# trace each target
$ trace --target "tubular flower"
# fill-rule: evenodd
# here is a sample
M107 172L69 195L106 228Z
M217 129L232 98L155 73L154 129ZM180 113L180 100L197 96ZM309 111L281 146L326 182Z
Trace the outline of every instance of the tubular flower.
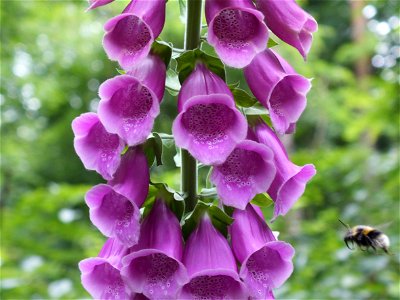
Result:
M245 209L250 200L257 194L266 191L269 187L273 180L276 172L273 162L273 152L267 147L254 141L246 140L236 146L234 150L222 165L215 166L211 174L211 180L216 186L218 195L224 204L240 209Z
M178 299L247 299L248 295L247 291L243 284L240 280L237 271L236 263L234 257L226 239L214 228L207 214L203 216L198 227L190 236L186 244L184 255L184 263L187 268L190 278L190 282L183 287Z
M89 10L102 6L106 5L114 1L115 0L88 0L90 6L86 9Z
M311 47L313 37L312 33L318 31L318 25L314 18L306 12L293 0L256 0L257 8L264 14L266 23L273 33L285 42L297 49L305 60Z
M251 0L206 0L205 7L206 19L209 26L208 37L208 41L215 49L218 55L224 63L230 66L238 68L242 68L249 64L257 53L263 51L266 47L268 39L268 27L263 23L264 16L256 9Z
M240 276L250 292L251 296L257 299L266 299L273 298L272 289L280 287L290 276L293 270L292 259L294 255L294 249L290 244L276 240L272 232L264 220L255 209L260 210L250 204L243 210L235 210L233 214L234 221L230 228L231 239L233 251L236 257L241 264Z
M188 280L186 269L182 263L183 241L179 221L166 205L163 200L156 200L151 212L142 223L140 239L135 252L132 253L123 259L123 267L121 273L125 281L134 292L143 294L152 299L175 299L178 291Z
M104 245L98 256L82 260L79 264L79 268L81 272L81 279L83 287L85 288L94 299L104 299L108 300L123 299L129 299L131 295L130 291L123 281L120 272L122 266L121 259L129 253L129 249L110 237Z
M313 164L309 164L302 166L297 166L290 161L283 145L274 132L264 123L261 121L254 127L254 131L259 142L270 148L274 154L274 162L277 170L276 175L267 193L271 196L275 203L274 216L273 220L280 215L285 215L294 204L301 196L304 193L307 182L317 173Z
M198 64L196 68L186 80L182 89L183 96L179 96L180 112L174 122L172 130L174 135L177 146L188 150L196 159L205 164L211 164L215 165L223 163L238 143L242 141L246 137L247 123L243 115L236 109L232 94L228 90L225 83L202 64ZM187 91L192 89L194 93ZM213 84L208 86L209 81ZM182 97L186 95L191 98Z
M72 128L75 136L74 141L74 147L77 154L83 163L86 169L90 170L94 170L108 180L112 178L120 163L120 154L125 146L123 141L115 134L108 133L95 113L84 113L72 121Z
M106 81L100 86L99 95L101 99L98 109L98 116L108 132L117 134L130 146L134 146L143 143L151 132L155 119L159 113L159 103L162 99L161 89L163 90L165 86L165 65L158 56L150 55L146 58L137 64L132 72L128 72L129 75L120 75Z
M150 174L146 157L143 151L139 146L134 148L131 148L123 155L120 166L115 173L114 178L108 182L108 185L112 186L114 191L130 200L134 202L139 209L144 202L148 194L150 178Z
M270 49L266 49L265 51L257 55L250 64L244 70L244 75L249 86L254 95L262 105L266 107L269 111L272 123L276 131L281 134L286 133L292 133L296 123L300 117L306 106L306 95L311 88L311 84L309 80L302 76L297 74L293 68L281 57L277 53Z
M104 25L105 35L103 39L103 45L108 57L112 60L117 61L124 69L129 70L137 62L146 57L150 50L152 43L162 31L165 21L165 9L166 1L162 0L142 1L132 0L121 14L112 18Z
M90 218L93 224L107 237L113 237L126 247L130 247L138 243L140 228L139 219L140 221L140 212L134 201L128 199L122 195L114 191L111 186L104 184L99 184L88 191L85 198L86 202L90 209Z

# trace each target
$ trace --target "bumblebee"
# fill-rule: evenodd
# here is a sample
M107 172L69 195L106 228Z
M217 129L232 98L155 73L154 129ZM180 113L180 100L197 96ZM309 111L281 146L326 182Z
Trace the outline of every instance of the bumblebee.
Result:
M351 246L350 248L349 243L353 246L355 243L361 250L365 251L371 248L375 251L380 248L386 253L389 254L389 250L388 249L390 245L390 241L387 235L377 229L370 226L362 225L358 225L351 228L346 224L339 220L348 230L344 238L345 245L351 250L355 250Z

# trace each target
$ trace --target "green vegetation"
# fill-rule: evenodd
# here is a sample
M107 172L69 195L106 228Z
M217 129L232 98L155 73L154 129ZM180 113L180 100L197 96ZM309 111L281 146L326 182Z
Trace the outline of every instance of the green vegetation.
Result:
M314 80L308 99L309 104L299 123L295 137L284 140L291 150L291 157L296 164L314 163L318 171L304 195L285 219L278 218L271 228L280 231L280 238L293 244L296 250L294 274L286 284L276 292L277 298L292 299L399 299L400 292L399 140L399 68L400 52L398 47L400 32L399 19L395 17L400 5L395 1L370 1L363 12L369 19L364 22L361 36L351 36L357 14L353 14L348 1L310 1L301 1L321 25L306 64L295 50L275 39L279 45L275 47L301 73ZM83 195L91 186L103 180L93 172L86 171L73 150L72 119L81 113L97 107L97 86L106 79L117 75L117 64L108 61L101 45L103 23L121 10L125 3L121 1L85 14L86 3L71 1L2 1L1 6L1 150L1 299L75 299L89 296L81 287L77 263L84 258L97 255L105 239L90 223ZM363 224L378 225L390 222L383 230L391 239L392 256L348 250L342 240L345 230L338 218L352 225ZM178 190L180 176L172 158L175 153L174 145L164 145L163 166L152 166L152 179L156 182L162 180ZM161 38L172 42L176 48L182 48L184 25L180 22L178 1L169 0L167 22ZM162 113L156 122L155 132L171 133L171 124L176 112L176 98L166 93L161 109ZM234 83L241 79L241 71L229 69L228 83ZM205 187L207 169L201 168L199 181ZM264 210L268 220L272 215L272 206ZM249 91L242 80L240 88Z

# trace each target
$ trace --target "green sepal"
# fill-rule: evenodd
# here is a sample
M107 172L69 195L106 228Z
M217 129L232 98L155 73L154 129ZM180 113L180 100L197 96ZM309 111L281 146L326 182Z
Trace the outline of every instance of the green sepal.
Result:
M230 87L233 85L229 85L229 87L232 93L236 104L241 107L248 108L253 106L257 103L257 99L253 96L252 96L247 92L245 90L241 89L236 86L234 87Z
M258 205L256 206L262 207L266 207L270 206L273 202L272 198L266 193L259 193L261 194L257 194L251 201L251 204Z
M116 71L121 75L125 75L126 73L126 71L125 70L116 68Z
M192 232L196 229L201 219L206 212L209 216L212 222L214 227L218 230L226 237L228 232L228 226L232 224L233 219L214 204L212 203L207 203L202 201L198 201L194 210L185 217L183 221L182 230L183 235L186 240Z
M148 138L146 142L143 145L143 150L145 154L147 159L148 165L150 168L153 164L155 159L156 161L156 165L158 166L162 165L162 140L159 134L155 132L153 132Z
M166 76L166 90L173 96L177 96L180 90L181 86L180 82L179 81L178 75L173 69L169 68L167 71Z
M146 217L151 210L153 206L156 199L163 199L167 205L170 210L175 214L179 221L182 219L184 211L184 200L182 196L166 184L162 183L153 183L151 182L149 186L149 190L147 198L142 206L143 210L143 217Z
M276 41L271 38L270 37L267 43L267 47L270 48L274 47L275 46L279 45Z
M225 81L225 70L224 65L220 59L216 57L207 54L199 49L186 51L180 55L177 59L177 71L179 75L179 80L181 85L194 69L197 63L200 62L204 63L208 69L217 75Z
M172 49L173 47L171 43L168 43L159 39L155 40L157 41L154 41L151 47L151 53L156 55L160 57L164 62L167 69L170 62L172 54Z

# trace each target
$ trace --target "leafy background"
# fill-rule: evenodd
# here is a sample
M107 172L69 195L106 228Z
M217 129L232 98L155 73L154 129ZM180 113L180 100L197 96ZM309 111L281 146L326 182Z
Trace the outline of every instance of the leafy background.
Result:
M283 299L396 299L400 298L399 283L399 82L400 32L397 1L323 1L311 0L300 2L318 21L320 26L306 64L296 51L278 40L277 50L303 75L314 78L307 109L300 121L295 136L285 140L294 162L301 164L311 162L316 165L318 173L301 199L287 216L276 221L271 227L281 232L280 238L293 244L296 248L295 272L288 282L276 292L277 297ZM85 171L73 149L73 137L70 125L73 118L86 111L95 109L98 103L97 90L100 83L116 74L117 63L108 61L101 45L103 22L123 9L126 2L121 1L85 14L86 1L1 1L1 87L0 94L1 120L1 299L72 299L89 297L81 286L77 264L81 259L96 255L105 239L90 223L87 208L83 200L85 192L93 185L103 181L93 172ZM383 229L390 236L392 256L348 250L342 241L345 230L338 221L338 217L351 225L362 224L378 225L388 223ZM167 6L167 22L161 37L175 46L182 49L184 25L179 18L179 1L169 0ZM174 164L175 146L164 148L164 165L152 168L153 181L163 181L179 189L179 171ZM172 120L176 114L176 98L166 93L154 131L170 133ZM242 78L241 70L228 70L228 82L233 83ZM270 206L265 212L268 220L273 214ZM205 172L201 170L201 185L205 184Z

